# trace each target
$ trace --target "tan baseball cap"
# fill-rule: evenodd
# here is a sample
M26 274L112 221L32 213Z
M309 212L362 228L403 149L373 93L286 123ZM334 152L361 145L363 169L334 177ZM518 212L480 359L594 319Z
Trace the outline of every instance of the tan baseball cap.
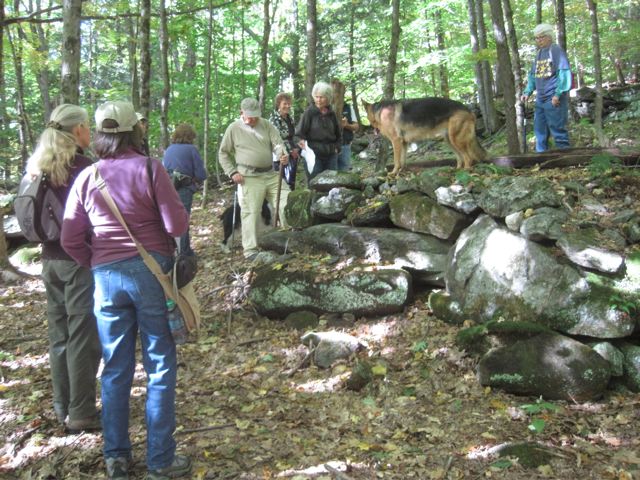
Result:
M133 131L134 127L138 122L137 116L133 106L130 102L122 101L108 101L98 107L95 114L96 128L97 132L112 133L128 132ZM117 127L104 127L102 123L106 120L111 120L117 123Z
M241 103L241 109L245 116L250 117L261 117L262 112L261 111L258 101L253 98L244 98Z

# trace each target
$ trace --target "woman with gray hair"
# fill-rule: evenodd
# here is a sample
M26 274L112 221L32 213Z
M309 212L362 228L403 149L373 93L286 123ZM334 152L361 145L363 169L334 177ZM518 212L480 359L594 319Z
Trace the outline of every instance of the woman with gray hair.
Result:
M325 170L338 170L338 156L342 142L342 137L338 119L335 112L331 108L331 103L333 96L333 88L325 82L318 82L313 86L312 93L314 104L308 107L303 114L296 129L296 139L301 148L305 149L305 142L314 152L317 159L312 172L309 172L309 180Z
M66 430L73 433L100 429L100 420L96 408L96 376L101 354L101 349L93 309L93 299L94 283L91 271L75 262L63 249L59 240L42 243L42 275L47 295L47 317L49 344L49 358L53 390L53 408L58 421L65 426ZM44 173L51 188L64 205L75 179L91 162L82 152L90 143L89 117L85 109L76 105L62 104L53 110L49 122L41 135L35 151L27 162L27 172L33 176Z
M551 134L557 149L570 148L569 138L567 130L569 91L571 87L571 74L569 62L566 54L559 45L554 43L554 30L551 25L542 23L536 26L533 31L538 51L528 75L528 82L521 99L525 104L533 91L537 90L534 121L534 131L536 138L536 152L542 152L547 150L549 137Z

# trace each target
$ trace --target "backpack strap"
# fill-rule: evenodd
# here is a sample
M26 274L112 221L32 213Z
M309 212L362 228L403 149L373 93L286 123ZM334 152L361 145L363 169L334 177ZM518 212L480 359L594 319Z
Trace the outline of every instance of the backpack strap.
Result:
M101 193L111 211L126 231L135 245L138 252L149 269L156 276L165 275L156 259L147 252L147 251L132 234L128 226L109 191L107 186L96 165L92 166L94 173L94 179L96 186Z

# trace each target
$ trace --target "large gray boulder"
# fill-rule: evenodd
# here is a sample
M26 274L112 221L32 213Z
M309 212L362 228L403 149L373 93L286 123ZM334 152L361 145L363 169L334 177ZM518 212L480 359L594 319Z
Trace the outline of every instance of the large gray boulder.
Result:
M542 333L538 335L489 352L480 360L477 370L479 380L482 385L502 389L510 393L536 396L541 396L546 399L556 399L577 402L583 402L599 398L607 387L610 377L610 368L608 362L588 346L562 335L551 333Z
M483 322L501 315L514 320L523 320L540 323L558 331L601 338L614 338L627 336L633 332L636 320L622 311L610 308L610 299L613 291L603 285L592 285L577 268L560 263L550 250L498 226L489 216L483 215L461 234L456 244L451 250L448 268L445 273L445 280L452 307L457 316L464 315Z

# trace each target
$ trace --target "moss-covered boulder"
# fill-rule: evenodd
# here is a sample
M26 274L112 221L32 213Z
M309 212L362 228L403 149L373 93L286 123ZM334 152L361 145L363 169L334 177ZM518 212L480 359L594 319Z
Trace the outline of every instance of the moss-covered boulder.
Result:
M316 196L316 194L310 190L304 189L298 189L289 193L287 200L287 204L285 208L285 215L288 223L292 228L299 229L308 227L314 224L314 220L311 211L311 205Z
M570 338L555 333L542 333L530 338L517 341L510 345L492 350L480 360L477 370L479 380L482 385L502 389L510 393L525 395L541 396L546 399L557 399L581 402L592 400L600 397L607 387L610 377L609 363L590 347Z
M361 190L364 186L361 178L357 173L344 171L325 170L312 179L309 183L309 188L316 191L323 192L328 192L334 188L341 188Z
M494 217L505 217L510 214L521 210L534 209L545 207L558 207L561 203L559 194L554 189L553 183L548 180L539 178L514 176L501 178L490 184L478 197L478 204L485 212Z
M532 337L544 333L554 333L550 329L542 325L529 322L523 322L499 320L493 320L482 324L460 330L456 336L456 342L460 348L470 352L483 355L493 348L499 348L513 343L516 341Z
M338 272L290 271L270 266L258 268L249 293L249 299L259 313L272 318L283 318L295 311L308 310L317 314L350 312L356 316L369 315L382 315L401 312L409 300L411 293L411 276L403 270L387 269L372 271L350 270Z
M427 233L444 240L455 239L461 230L469 225L470 220L467 216L447 207L441 206L437 202L422 194L415 192L410 192L393 197L390 202L391 220L396 226L415 232Z

